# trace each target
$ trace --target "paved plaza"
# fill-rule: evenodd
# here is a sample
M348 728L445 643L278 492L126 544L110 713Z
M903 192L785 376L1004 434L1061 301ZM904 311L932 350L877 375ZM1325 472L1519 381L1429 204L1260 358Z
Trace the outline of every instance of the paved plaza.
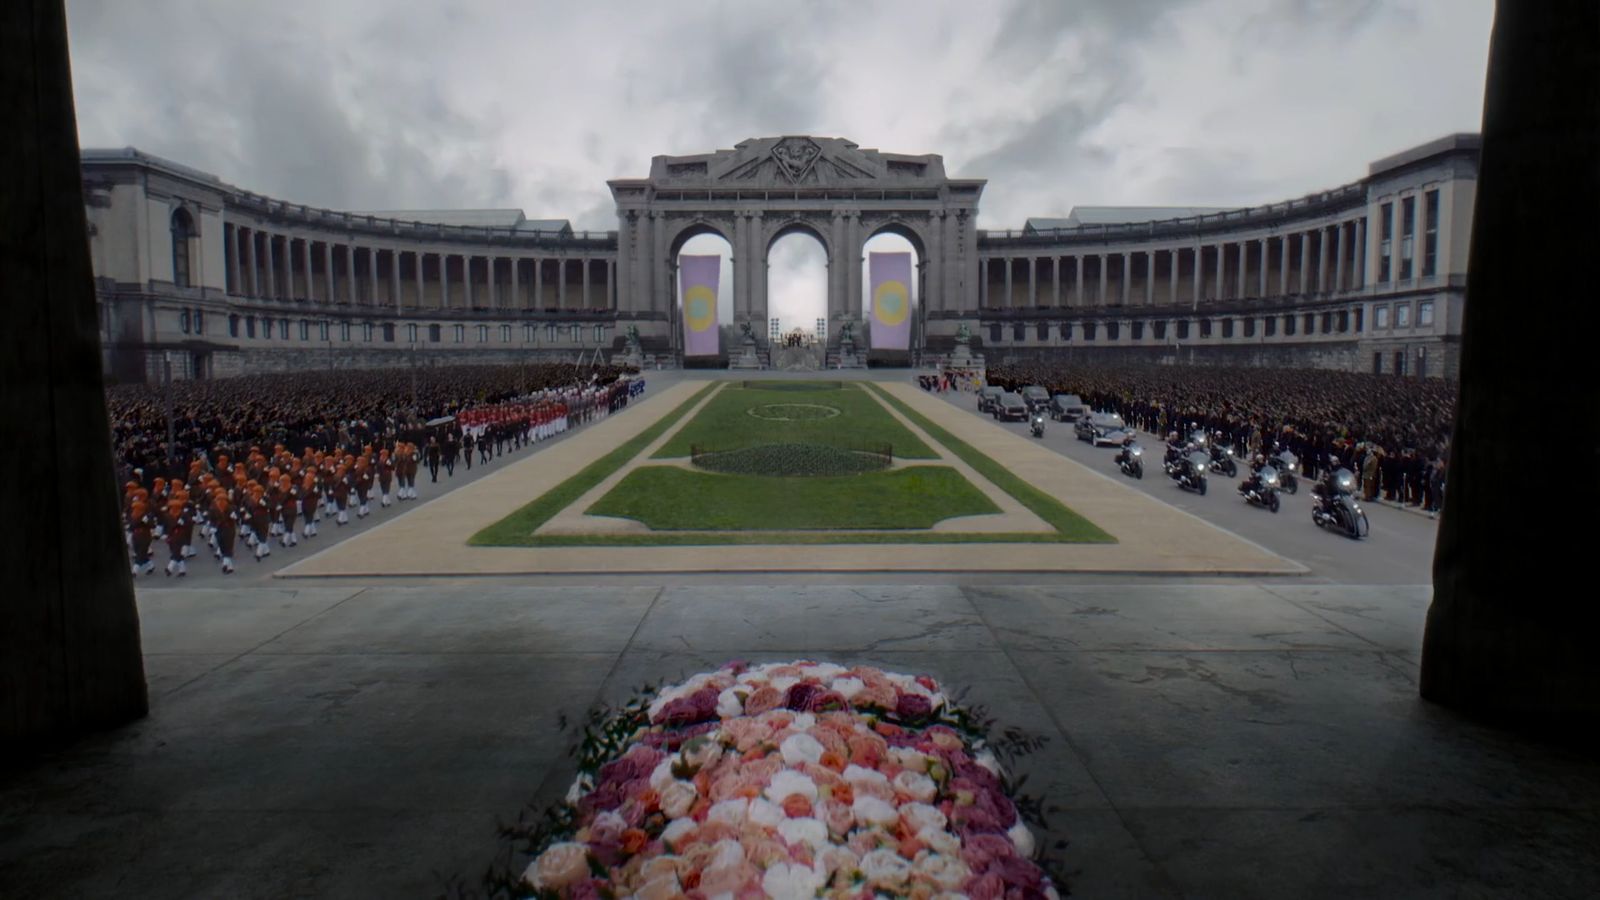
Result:
M338 535L338 544L237 578L141 583L139 604L153 711L147 719L47 758L0 784L0 880L14 896L470 896L490 868L525 863L495 828L559 797L574 772L560 724L649 683L743 660L814 658L930 674L997 718L1046 739L1024 763L1027 792L1051 807L1048 845L1077 897L1593 896L1600 888L1591 848L1600 845L1600 765L1573 752L1471 724L1418 699L1417 672L1433 521L1397 510L1373 509L1376 538L1359 544L1315 530L1292 497L1279 517L1246 508L1226 492L1192 498L1158 477L1132 483L1061 427L1039 442L973 413L968 395L938 397L872 372L899 400L1086 514L1117 537L1117 545L903 547L898 564L855 547L465 548L465 537L644 428L703 386L691 375L657 378L645 403L449 485L411 509Z
M1416 661L1428 588L1332 586L1291 581L1114 581L1088 576L1032 577L1026 586L950 576L900 584L829 584L796 577L665 585L605 576L559 587L506 578L308 581L232 590L142 589L139 599L153 710L146 720L86 742L0 784L0 878L10 897L433 896L478 880L506 852L494 826L560 794L573 774L557 722L649 682L714 667L728 660L829 659L932 674L999 718L1048 739L1027 762L1027 792L1043 795L1075 897L1581 897L1600 893L1600 767L1564 751L1467 723L1418 699Z

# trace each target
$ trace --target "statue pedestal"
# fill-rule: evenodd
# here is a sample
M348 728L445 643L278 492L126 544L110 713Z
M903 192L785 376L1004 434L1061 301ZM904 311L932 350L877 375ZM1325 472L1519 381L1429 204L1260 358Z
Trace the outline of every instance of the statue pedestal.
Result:
M838 353L838 368L847 369L864 368L865 364L858 355L853 340L849 338L845 338L840 341Z
M746 337L740 350L730 358L729 369L762 369L763 366L757 352L756 344L753 338Z

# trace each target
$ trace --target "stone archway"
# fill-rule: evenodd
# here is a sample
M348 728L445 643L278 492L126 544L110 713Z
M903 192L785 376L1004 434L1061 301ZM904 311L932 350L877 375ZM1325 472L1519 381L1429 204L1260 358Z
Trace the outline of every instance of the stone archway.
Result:
M768 314L765 273L767 250L778 235L799 227L818 239L828 256L828 318L835 323L861 320L862 249L868 237L887 228L913 236L922 268L920 288L927 310L974 309L977 295L975 214L985 181L947 179L941 156L886 154L843 139L791 135L745 140L731 149L690 156L654 157L649 178L609 181L618 209L618 319L635 322L642 334L670 340L675 300L672 266L677 237L698 222L719 231L732 245L734 323L750 323L755 333L765 336Z

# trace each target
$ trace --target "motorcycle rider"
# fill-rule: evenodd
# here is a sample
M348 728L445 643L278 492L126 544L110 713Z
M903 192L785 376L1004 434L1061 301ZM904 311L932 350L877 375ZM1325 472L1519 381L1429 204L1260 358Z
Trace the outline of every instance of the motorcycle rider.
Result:
M1130 433L1125 435L1118 454L1114 458L1113 462L1119 465L1130 461L1132 455L1131 451L1136 442L1136 437Z
M1180 439L1178 430L1169 431L1166 442L1166 453L1164 462L1169 465L1186 457L1185 451L1188 446L1187 442Z
M1330 455L1328 460L1329 465L1313 487L1312 492L1314 497L1319 504L1324 504L1330 502L1337 497L1340 492L1336 480L1336 473L1342 468L1339 458L1335 455Z

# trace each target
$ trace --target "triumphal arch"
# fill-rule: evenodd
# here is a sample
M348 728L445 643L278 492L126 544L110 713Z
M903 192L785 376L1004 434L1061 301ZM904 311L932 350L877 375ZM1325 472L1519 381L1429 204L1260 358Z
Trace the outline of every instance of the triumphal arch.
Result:
M862 321L863 246L880 232L904 236L917 251L919 308L915 333L923 336L929 316L978 306L976 212L985 180L947 178L941 156L882 153L840 138L784 136L744 140L732 149L697 155L653 157L649 178L609 180L618 213L617 263L619 318L634 320L641 332L677 341L676 261L680 247L693 236L717 233L732 246L734 325L749 324L756 334L765 334L768 317L767 276L769 250L779 238L796 231L810 234L823 246L828 262L827 309L831 333L844 323Z

